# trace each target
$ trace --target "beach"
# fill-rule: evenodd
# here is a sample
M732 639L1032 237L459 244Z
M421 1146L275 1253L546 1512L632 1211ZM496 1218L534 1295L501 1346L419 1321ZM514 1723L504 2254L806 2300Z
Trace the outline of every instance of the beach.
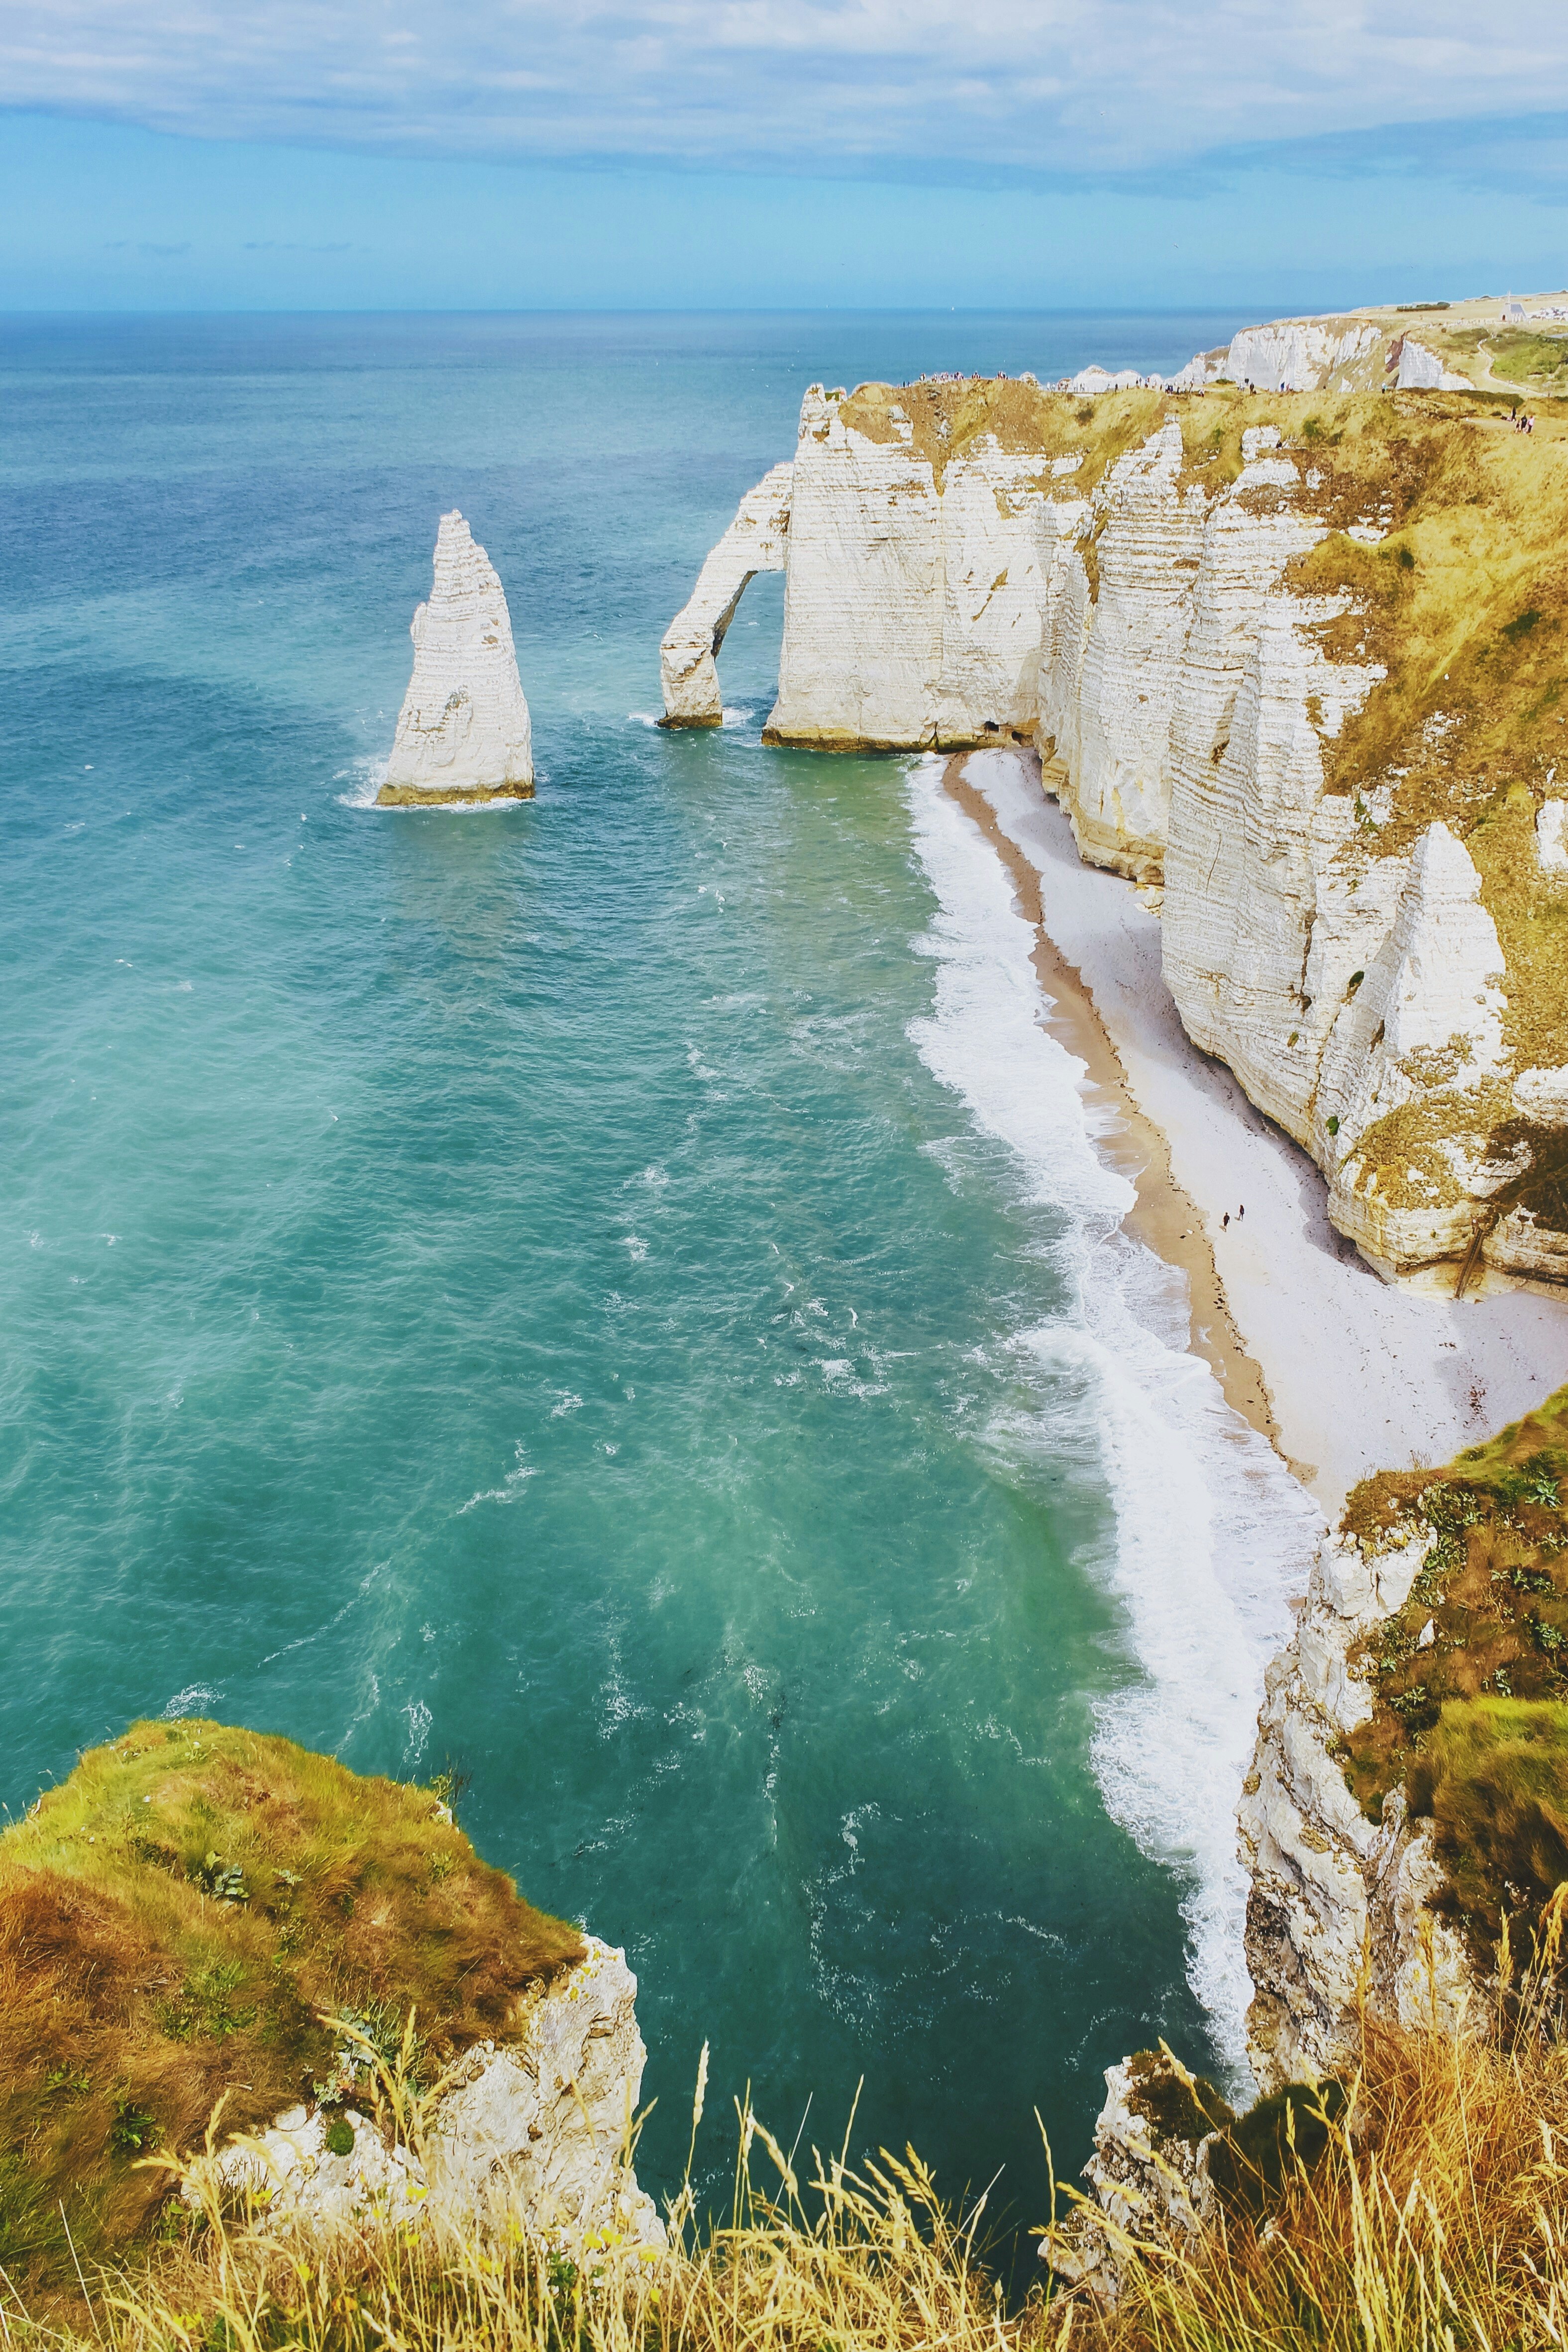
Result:
M1228 1402L1271 1442L1331 1519L1356 1482L1380 1469L1443 1464L1568 1381L1568 1302L1494 1276L1462 1302L1445 1294L1446 1268L1428 1285L1388 1285L1326 1221L1323 1179L1306 1154L1249 1103L1234 1076L1188 1040L1161 973L1159 917L1131 883L1081 862L1066 815L1045 793L1034 753L1014 748L974 752L949 763L948 788L1003 854L1041 944L1036 960L1048 1023L1087 1066L1086 1085L1103 1093L1116 1115L1100 1148L1138 1188L1129 1226L1188 1279L1194 1350L1211 1363Z

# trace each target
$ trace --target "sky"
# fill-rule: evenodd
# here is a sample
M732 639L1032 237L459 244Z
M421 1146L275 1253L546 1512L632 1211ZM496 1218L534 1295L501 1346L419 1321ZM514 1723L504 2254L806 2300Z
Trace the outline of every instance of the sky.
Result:
M1559 287L1568 278L1568 4L1551 0L0 0L0 309L65 310L890 307L1172 308L1251 304L1265 311Z

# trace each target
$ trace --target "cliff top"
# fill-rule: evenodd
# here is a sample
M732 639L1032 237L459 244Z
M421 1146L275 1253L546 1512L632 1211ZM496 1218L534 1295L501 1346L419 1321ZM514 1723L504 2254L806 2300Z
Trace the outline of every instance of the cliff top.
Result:
M193 1720L133 1725L121 1739L84 1754L71 1775L0 1837L0 2265L48 2270L65 2252L60 2200L79 2252L102 2252L145 2229L171 2191L167 2174L137 2168L138 2157L195 2145L223 2094L226 2128L248 2128L342 2081L343 2037L322 2020L353 2017L374 2045L395 2053L411 2007L431 2066L482 2038L505 2038L535 1986L584 1954L579 1931L527 1906L508 1876L480 1862L436 1791L356 1774L286 1739Z
M1325 599L1315 632L1331 659L1383 671L1358 711L1321 741L1326 790L1352 803L1357 825L1344 859L1354 865L1407 851L1434 822L1446 823L1474 861L1509 975L1503 1041L1516 1070L1568 1066L1568 887L1538 853L1535 824L1542 803L1568 788L1568 410L1542 409L1531 435L1508 429L1518 394L1500 390L1262 394L1220 383L1187 395L1142 389L1080 396L1013 379L961 378L860 386L834 404L840 423L875 443L900 444L928 461L940 491L947 466L990 437L1004 450L1052 462L1021 468L1009 491L1090 505L1079 542L1093 596L1098 594L1098 542L1110 513L1095 495L1115 463L1173 422L1183 446L1174 487L1212 496L1238 481L1248 428L1274 426L1297 478L1274 484L1257 478L1238 493L1247 510L1317 514L1325 536L1286 573L1291 589ZM1520 1121L1505 1080L1453 1088L1471 1072L1433 1068L1417 1100L1389 1112L1357 1144L1392 1205L1449 1201L1460 1189L1449 1147L1455 1132L1496 1137L1498 1157L1527 1146L1541 1162L1541 1137Z

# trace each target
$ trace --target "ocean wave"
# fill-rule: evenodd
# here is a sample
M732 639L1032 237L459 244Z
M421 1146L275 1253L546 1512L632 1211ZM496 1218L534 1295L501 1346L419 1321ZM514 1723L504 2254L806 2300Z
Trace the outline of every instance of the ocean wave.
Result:
M1245 2063L1245 2015L1251 1990L1241 1950L1247 1885L1236 1854L1235 1807L1250 1754L1265 1667L1289 1631L1289 1594L1300 1589L1321 1519L1267 1442L1230 1410L1208 1365L1190 1352L1184 1280L1122 1228L1134 1188L1097 1156L1092 1138L1108 1127L1100 1100L1084 1093L1085 1067L1041 1024L1032 927L1018 911L1003 862L942 787L942 761L930 759L911 769L908 790L917 848L940 908L917 948L937 962L932 1012L909 1032L928 1069L963 1101L976 1131L1004 1143L1017 1202L1054 1212L1047 1250L1063 1283L1063 1310L1008 1341L1031 1402L986 1433L1015 1474L1075 1459L1110 1496L1111 1536L1086 1568L1117 1600L1141 1678L1097 1706L1092 1758L1108 1809L1145 1853L1174 1868L1183 1882L1190 1982L1238 2080Z
M183 1688L170 1698L161 1712L160 1720L176 1721L190 1716L195 1710L217 1702L223 1696L223 1687L194 1683Z
M376 807L376 797L388 774L389 760L361 757L335 775L334 782L347 782L348 789L337 795L339 804L354 809L369 809Z

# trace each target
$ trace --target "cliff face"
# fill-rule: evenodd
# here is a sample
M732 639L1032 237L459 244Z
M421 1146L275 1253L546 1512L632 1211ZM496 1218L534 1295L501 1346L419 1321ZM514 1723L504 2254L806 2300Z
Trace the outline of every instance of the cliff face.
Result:
M134 1725L121 1741L84 1754L72 1774L0 1835L0 1937L5 1998L0 2005L0 2147L5 2264L13 2275L68 2276L76 2253L114 2260L154 2228L178 2166L192 2165L221 2099L224 2133L254 2136L219 2155L219 2176L268 2186L274 2214L323 2223L350 2220L372 2195L482 2224L495 2204L567 2243L591 2228L647 2241L659 2229L622 2155L645 2060L633 2005L636 1985L620 1954L527 1905L508 1877L479 1861L438 1790L358 1776L282 1738L193 1720ZM389 2069L405 2077L399 2102L385 2096ZM155 2151L174 2160L168 2168L132 2161Z
M531 719L519 677L507 604L499 577L460 512L453 510L440 519L430 600L416 608L411 626L415 655L412 677L402 706L380 805L397 805L529 797L533 790Z
M1361 2005L1403 2025L1454 2030L1467 2015L1479 2027L1487 2012L1474 1965L1459 1933L1429 1907L1447 1884L1426 1827L1411 1828L1402 1791L1390 1792L1378 1822L1369 1821L1346 1783L1342 1744L1373 1712L1369 1683L1351 1670L1351 1654L1381 1622L1404 1606L1429 1550L1429 1537L1368 1557L1354 1538L1339 1535L1321 1547L1296 1634L1268 1670L1256 1753L1238 1811L1241 1850L1251 1878L1245 1949L1256 1992L1248 2020L1248 2055L1263 2091L1354 2064Z
M1562 613L1556 555L1513 534L1518 490L1507 443L1395 430L1375 413L1361 423L1354 457L1284 446L1279 427L1246 426L1233 478L1204 461L1190 410L1109 468L1055 551L1043 611L1038 731L1046 772L1090 860L1163 887L1163 970L1186 1029L1318 1162L1328 1181L1331 1220L1385 1271L1460 1259L1474 1243L1499 1269L1562 1280L1568 1270L1558 1101L1568 1099L1568 895L1556 877L1562 826L1556 713L1543 708L1531 661L1508 675L1512 648ZM1552 448L1534 486L1556 517L1568 510L1564 452ZM1489 541L1515 576L1464 609ZM1495 731L1510 701L1521 723L1507 743ZM1457 509L1491 508L1485 529Z
M1034 436L1016 432L1015 411L1043 399L1021 384L994 417L952 418L916 395L869 385L847 397L814 387L804 400L794 471L779 694L764 740L824 748L912 748L974 743L1003 729L1034 722L1040 603L1052 545L1066 519L1041 493L1053 479L1051 455Z
M1479 1258L1504 1273L1568 1280L1568 756L1559 706L1568 594L1561 551L1568 502L1568 438L1512 436L1479 394L1392 387L1432 380L1433 352L1379 324L1350 319L1247 330L1215 362L1327 391L1264 396L1215 387L1194 398L1135 388L1085 400L1002 378L807 393L795 458L751 495L664 646L669 723L710 723L720 707L711 656L749 572L781 559L787 573L779 695L763 740L827 749L947 747L1032 732L1085 857L1163 890L1163 970L1185 1028L1314 1159L1328 1181L1330 1219L1386 1274ZM1385 390L1339 392L1360 371Z
M843 750L973 745L1005 729L1030 730L1035 722L1041 604L1053 546L1075 517L1044 494L1083 464L1062 404L1030 383L1000 381L952 386L862 386L851 395L814 385L804 399L794 465L778 466L742 502L734 522L707 560L692 599L666 634L661 654L667 725L715 724L721 709L713 659L747 580L759 569L786 570L785 616L777 702L764 733L767 741Z
M481 2042L452 2066L422 2113L413 2144L386 2135L374 2116L347 2101L332 2112L296 2105L250 2142L224 2150L216 2161L221 2184L266 2191L272 2226L342 2227L372 2206L415 2231L443 2221L465 2232L519 2224L579 2259L590 2233L596 2246L663 2244L667 2233L630 2167L628 2143L647 2057L635 2015L636 1981L620 1953L590 1936L583 1960L544 1987L509 2042ZM186 2200L200 2202L200 2168L186 2181ZM335 2116L339 2147L328 2137Z

